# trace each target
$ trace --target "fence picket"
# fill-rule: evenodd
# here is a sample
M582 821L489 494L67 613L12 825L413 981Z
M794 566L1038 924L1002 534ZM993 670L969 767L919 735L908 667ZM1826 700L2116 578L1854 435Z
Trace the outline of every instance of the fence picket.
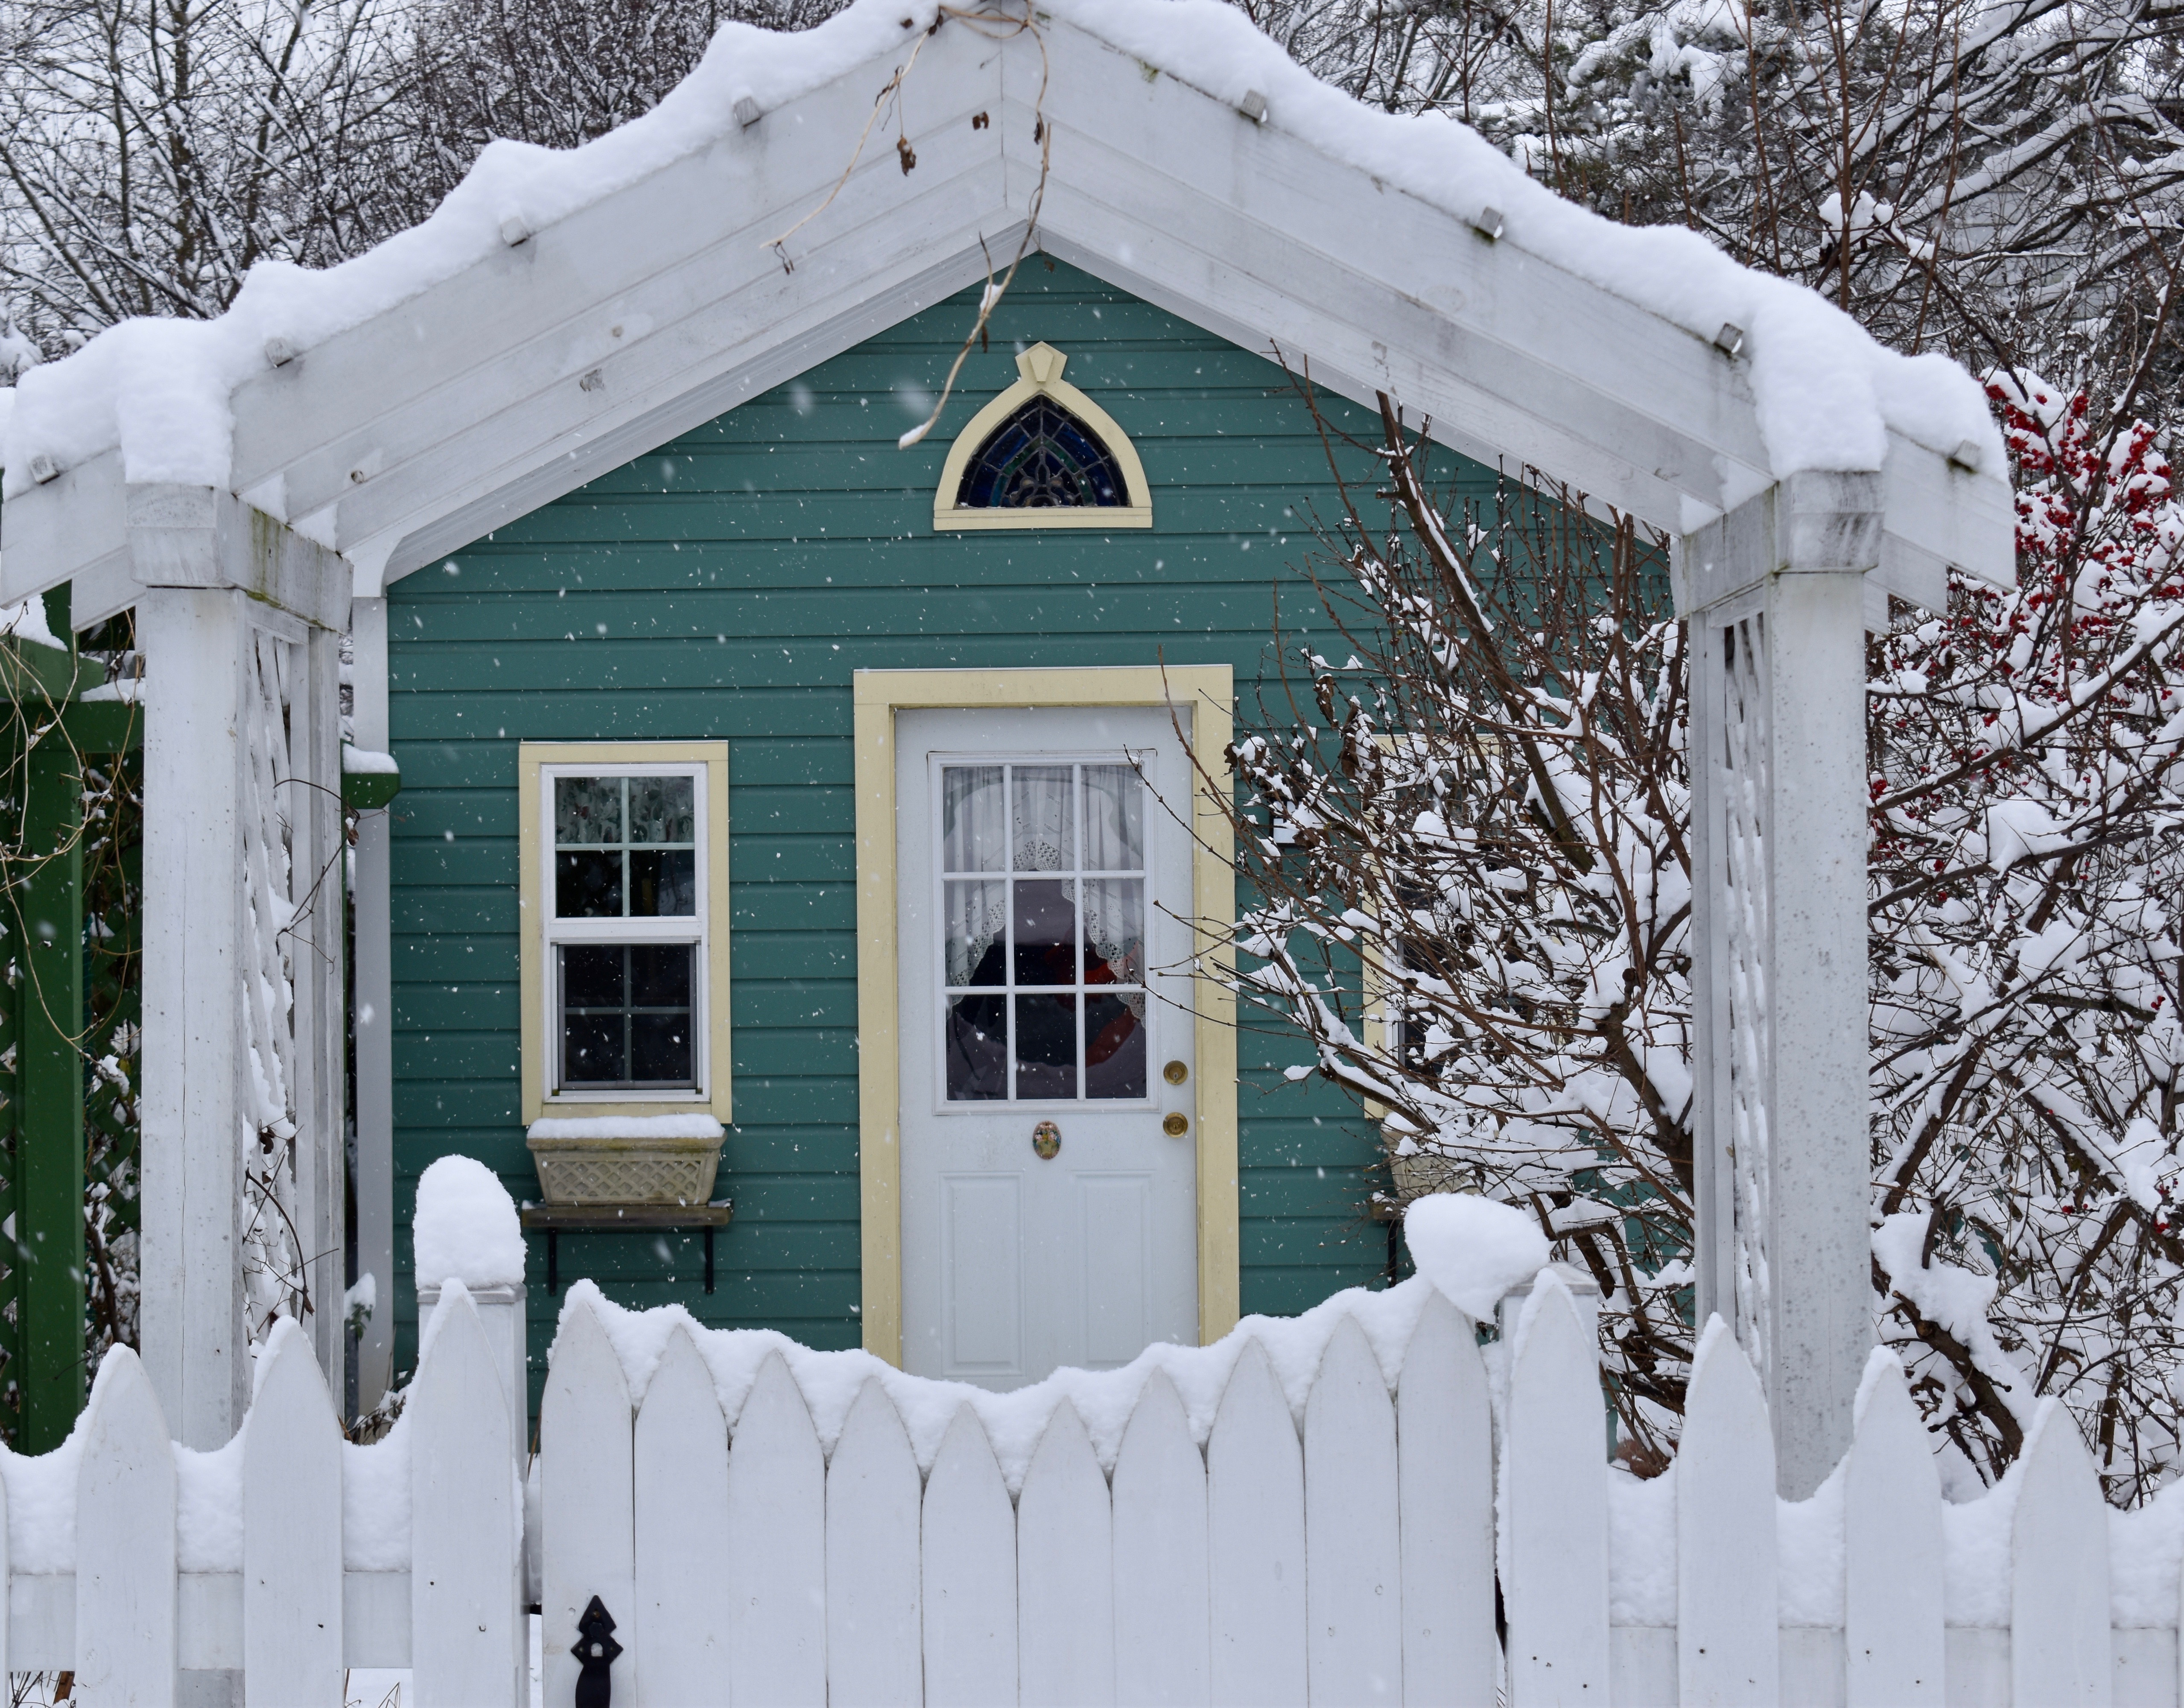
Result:
M726 1630L729 1598L722 1543L728 1531L727 1432L711 1376L687 1328L678 1324L671 1333L637 1415L632 1437L635 1622L645 1636L639 1702L661 1708L726 1708L731 1700Z
M521 1610L521 1505L500 1372L478 1315L461 1283L449 1281L424 1334L425 1348L404 1418L410 1428L411 1503L411 1660L415 1708L508 1708L527 1698L527 1624Z
M831 1707L912 1708L921 1700L920 1526L921 1487L916 1460L900 1415L878 1381L867 1378L845 1421L826 1476L827 1677Z
M1156 1370L1142 1391L1123 1434L1112 1481L1116 1698L1122 1704L1197 1704L1206 1700L1209 1661L1206 1473L1180 1399L1167 1374Z
M1238 1708L1286 1708L1306 1701L1305 1522L1302 1455L1295 1426L1262 1346L1254 1338L1243 1346L1220 1402L1207 1448L1210 1609L1212 1621L1211 1700Z
M1109 1489L1075 1406L1065 1398L1052 1413L1031 1461L1017 1501L1018 1637L1020 1688L1023 1701L1046 1708L1110 1703L1114 1694L1113 1547Z
M1685 1425L1676 1462L1679 1701L1688 1708L1771 1708L1780 1696L1774 1456L1768 1409L1759 1382L1742 1348L1717 1314L1702 1336L1688 1391Z
M1596 1359L1574 1300L1558 1276L1543 1270L1519 1318L1512 1376L1502 1476L1507 1512L1503 1583L1508 1631L1508 1682L1511 1708L1572 1708L1607 1700L1609 1660L1605 1421Z
M925 1698L929 1708L995 1708L1017 1701L1016 1516L990 1442L974 1410L967 1403L953 1416L926 1482L920 1523Z
M761 1365L733 1431L729 1457L727 1554L730 1669L733 1699L776 1708L823 1708L826 1701L825 1464L810 1411L779 1352L770 1352Z
M1430 1295L1407 1351L1396 1400L1397 1453L1401 1548L1403 1697L1416 1708L1464 1708L1495 1700L1498 1645L1494 1621L1493 1467L1490 1394L1472 1323L1437 1292Z
M1902 1366L1886 1349L1875 1349L1862 1384L1845 1485L1847 1708L1939 1708L1945 1699L1944 1560L1943 1506L1930 1440L1909 1397Z
M542 1687L546 1702L572 1700L581 1666L572 1649L579 1640L577 1624L595 1594L615 1620L623 1653L611 1668L616 1688L642 1701L642 1635L634 1571L632 1405L621 1365L588 1290L571 1292L552 1345L539 1413Z
M1378 1361L1354 1317L1344 1316L1331 1337L1306 1403L1303 1440L1306 1552L1308 1691L1314 1702L1396 1702L1401 1696L1401 1610L1395 1413Z
M176 1548L176 1471L165 1421L137 1354L118 1345L102 1361L83 1422L75 1513L75 1681L81 1700L88 1705L171 1705L177 1693Z
M242 1495L243 1560L243 1697L248 1708L295 1708L295 1705L339 1702L343 1684L343 1442L326 1387L306 1335L292 1318L278 1321L265 1350L262 1377L244 1425Z
M2058 1401L2042 1401L2022 1459L2012 1536L2012 1632L2010 1661L2014 1702L2048 1708L2107 1708L2112 1691L2109 1523L2107 1506L2074 1422Z

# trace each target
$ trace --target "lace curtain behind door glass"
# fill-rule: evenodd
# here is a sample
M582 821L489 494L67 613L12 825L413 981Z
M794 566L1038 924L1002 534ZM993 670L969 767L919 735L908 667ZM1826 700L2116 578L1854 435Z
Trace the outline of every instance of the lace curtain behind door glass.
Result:
M944 1038L947 1095L950 1102L1141 1099L1146 1095L1144 784L1134 766L1047 764L944 767L941 791Z

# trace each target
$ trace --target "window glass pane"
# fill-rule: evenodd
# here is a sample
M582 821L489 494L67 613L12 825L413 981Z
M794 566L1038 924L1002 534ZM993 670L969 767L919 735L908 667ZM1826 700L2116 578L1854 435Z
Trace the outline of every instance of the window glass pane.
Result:
M947 1097L950 1101L999 1100L1006 1097L1006 996L965 996L954 998L947 1007L944 1039Z
M1146 996L1142 992L1087 994L1085 1000L1085 1093L1088 1098L1138 1099L1147 1096L1147 1029L1145 1024Z
M998 871L1005 868L1006 847L1006 803L1002 767L944 767L942 774L943 869L950 872Z
M944 980L949 986L999 985L1006 982L1004 937L1007 885L1003 879L948 880L944 885Z
M622 868L624 856L619 848L603 850L563 851L557 854L555 862L555 914L563 919L622 916Z
M1014 997L1017 1065L1015 1094L1018 1099L1074 1098L1077 1094L1077 996L1073 994L1020 996Z
M1073 780L1072 767L1012 767L1013 868L1018 871L1051 871L1072 869L1075 856L1072 804Z
M629 914L633 917L694 917L695 910L694 849L632 848L629 853Z
M562 945L561 954L562 1083L566 1086L685 1086L694 1082L694 991L696 946L688 944Z
M1030 985L1071 985L1076 983L1075 881L1069 879L1017 879L1013 886L1014 983Z
M562 994L565 1005L571 1009L620 1008L624 1005L626 987L624 948L616 945L567 945L562 950Z
M1084 769L1084 870L1143 870L1145 866L1143 812L1144 784L1135 767L1128 766L1086 766Z
M1085 985L1142 985L1145 981L1144 950L1144 879L1084 879Z
M632 846L691 845L694 843L694 779L688 775L632 778L628 781L628 840Z
M561 847L618 844L621 841L623 778L560 777L555 779L555 844Z

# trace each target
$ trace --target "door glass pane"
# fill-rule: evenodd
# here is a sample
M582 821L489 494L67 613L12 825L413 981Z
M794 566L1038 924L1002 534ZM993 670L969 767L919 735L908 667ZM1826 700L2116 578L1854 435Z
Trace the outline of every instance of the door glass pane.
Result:
M946 1010L944 1045L947 1097L951 1101L997 1100L1007 1097L1006 996L967 994L953 998Z
M1147 1094L1147 1030L1145 1023L1146 996L1140 991L1123 993L1088 993L1085 998L1085 1096L1090 1099L1143 1099Z
M1007 843L1004 768L999 766L944 767L942 785L943 867L947 873L1005 870Z
M1007 912L1005 879L948 880L944 885L944 980L949 988L1000 985L1006 983L1004 938Z
M1067 985L1077 983L1077 938L1073 880L1017 879L1013 885L1013 962L1016 983L1021 985Z
M1084 880L1084 983L1089 985L1118 984L1136 985L1144 984L1144 879L1091 879Z
M1073 767L1067 766L1012 766L1013 869L1028 872L1067 871L1075 864L1072 801Z
M1143 783L1134 767L1087 765L1084 769L1084 869L1089 871L1130 871L1144 869Z
M1074 1099L1077 1094L1078 999L1074 994L1019 995L1014 999L1017 1067L1015 1094L1018 1099Z

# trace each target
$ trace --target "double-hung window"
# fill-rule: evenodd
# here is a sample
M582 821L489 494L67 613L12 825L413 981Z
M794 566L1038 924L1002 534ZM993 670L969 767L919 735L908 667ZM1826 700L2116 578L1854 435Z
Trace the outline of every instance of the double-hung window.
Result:
M604 744L593 746L526 744L521 748L526 1120L551 1114L654 1114L694 1109L727 1119L726 756L722 744Z

